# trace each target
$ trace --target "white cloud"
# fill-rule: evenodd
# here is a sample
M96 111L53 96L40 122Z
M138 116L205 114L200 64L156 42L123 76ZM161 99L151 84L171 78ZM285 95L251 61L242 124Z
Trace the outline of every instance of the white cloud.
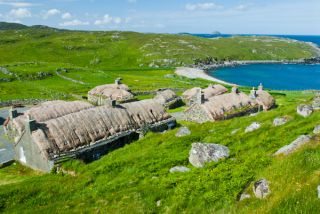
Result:
M202 3L194 4L188 3L190 4L186 4L185 9L190 11L201 10L209 10L220 9L223 7L212 2L208 2L206 3Z
M63 19L71 19L72 17L72 15L68 12L64 13L63 13L61 17Z
M52 16L55 16L61 13L61 11L57 9L51 9L47 11L43 14L43 19L47 19Z
M119 17L112 17L108 14L107 14L101 19L99 19L94 22L95 25L103 25L114 24L118 24L122 23L123 20Z
M39 5L39 4L32 3L26 2L15 1L9 0L0 0L0 5L8 5L14 7L29 7Z
M76 20L68 21L64 22L59 24L59 25L64 27L67 26L82 26L91 24L87 21L82 21L75 19Z
M241 11L245 11L249 9L249 6L248 5L240 4L242 5L238 5L235 9Z
M31 12L28 9L24 8L20 8L16 9L13 9L9 12L8 17L9 18L14 19L18 19L30 17L32 16Z

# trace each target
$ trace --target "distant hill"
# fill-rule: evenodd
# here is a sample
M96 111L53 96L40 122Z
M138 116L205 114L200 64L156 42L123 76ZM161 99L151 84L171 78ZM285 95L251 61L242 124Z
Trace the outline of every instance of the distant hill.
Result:
M26 29L29 27L27 26L22 24L16 23L10 23L4 22L0 22L0 30L15 30Z
M16 23L0 22L0 30L15 30L32 29L55 29L56 31L56 28L54 28L47 26L43 25L39 25L27 26L22 24Z

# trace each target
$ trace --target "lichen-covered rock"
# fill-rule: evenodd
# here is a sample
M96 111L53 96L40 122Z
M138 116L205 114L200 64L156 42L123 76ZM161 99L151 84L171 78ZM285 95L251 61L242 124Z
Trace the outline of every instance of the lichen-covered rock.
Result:
M287 117L277 117L279 118L275 118L273 122L273 125L276 126L280 126L286 124L289 120L289 118Z
M320 125L318 125L314 128L313 133L316 134L320 134Z
M171 172L169 173L182 172L189 172L190 170L190 169L184 166L174 166L176 167L172 167L169 171Z
M179 128L179 129L175 136L178 137L182 137L187 136L191 134L191 131L186 127L183 127Z
M303 104L302 104L298 106L297 109L297 113L302 116L304 117L308 117L309 116L313 113L313 109L312 106Z
M228 147L221 145L217 144L197 143L193 143L189 155L189 162L194 166L199 168L203 167L206 163L213 162L217 162L221 159L229 157L229 151Z
M287 155L293 152L297 149L309 142L310 142L311 138L310 136L306 135L301 135L294 141L290 144L283 147L278 150L274 155Z
M258 181L254 183L253 187L253 191L256 197L260 199L263 199L267 197L271 192L269 186L269 182L265 179L262 179L258 180Z
M253 122L252 124L245 129L245 133L252 132L260 128L261 126L261 124L257 122Z

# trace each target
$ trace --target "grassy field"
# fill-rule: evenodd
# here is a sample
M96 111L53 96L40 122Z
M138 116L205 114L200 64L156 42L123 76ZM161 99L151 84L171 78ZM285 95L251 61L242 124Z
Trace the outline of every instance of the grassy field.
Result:
M296 114L296 106L301 103L309 102L314 95L310 92L274 92L279 107L269 112L263 112L253 117L245 117L201 125L179 121L180 125L188 126L193 134L182 138L175 137L177 129L162 133L148 133L145 138L110 153L99 160L89 164L85 164L79 161L69 161L64 164L64 168L77 174L75 176L58 174L42 174L23 167L17 163L8 167L0 169L0 213L7 213L319 213L320 205L316 189L320 182L320 145L317 137L308 145L288 157L272 157L273 153L302 134L309 134L320 121L320 112L315 112L311 117L303 118ZM240 37L217 39L205 39L185 35L143 34L128 32L94 32L62 31L51 29L25 29L21 30L0 31L0 100L6 100L31 98L42 99L60 99L73 100L97 85L113 82L119 76L134 92L155 90L161 88L173 88L182 90L196 86L205 87L210 82L202 80L192 80L174 75L174 67L189 64L198 58L215 57L219 59L256 60L275 60L307 58L315 55L315 50L306 44L272 37ZM199 170L189 165L188 156L191 144L196 142L216 143L228 146L232 157L216 163L212 163ZM261 178L269 179L272 193L264 201L253 198L238 202L239 195L244 191L252 194L252 183ZM272 124L273 119L279 116L289 116L293 119L285 125L276 128ZM188 166L192 171L186 173L169 173L169 169L178 165ZM262 128L252 133L244 133L245 128L253 122L262 122ZM139 95L139 99L149 98L153 95ZM170 111L177 112L186 108L182 107ZM234 129L240 129L235 135L230 134Z
M320 148L319 139L316 139L308 145L288 157L275 157L271 155L281 147L291 142L302 134L310 134L320 120L320 113L316 112L310 117L304 118L296 114L296 105L305 102L309 102L313 95L311 93L285 92L284 95L276 95L278 108L268 112L263 112L254 117L245 117L213 123L207 123L200 126L192 123L179 122L189 127L192 132L190 136L179 138L175 137L176 129L163 134L150 133L143 139L110 153L99 160L87 165L77 161L67 162L64 167L69 170L76 172L76 176L56 174L46 174L40 175L17 165L6 168L0 170L0 211L6 213L102 213L252 213L318 213L320 206L317 196L317 187L320 183ZM228 146L231 152L231 157L218 163L212 163L201 169L194 168L188 162L188 154L193 142L219 143ZM269 179L272 193L266 200L251 198L238 203L237 199L244 190L252 194L252 182L261 178ZM292 117L291 121L281 127L273 127L272 122L275 117L286 115ZM177 165L184 165L190 167L191 172L170 174L169 169ZM244 133L244 129L254 121L261 122L263 128L251 133ZM231 131L239 129L238 133L232 136Z
M190 81L174 76L168 79L169 74L173 74L174 67L191 64L196 59L203 59L207 57L214 57L220 60L234 59L239 60L278 60L308 58L314 56L316 50L307 44L273 37L240 37L213 39L207 39L184 35L154 34L143 34L131 32L96 32L64 31L42 28L31 28L27 29L0 31L0 75L0 100L33 98L54 99L74 99L74 95L85 95L89 89L97 85L113 82L119 76L135 91L144 91L153 90L165 87L173 87L186 89L198 85L208 84L204 81ZM77 81L66 80L57 75L56 70L63 76L71 78Z

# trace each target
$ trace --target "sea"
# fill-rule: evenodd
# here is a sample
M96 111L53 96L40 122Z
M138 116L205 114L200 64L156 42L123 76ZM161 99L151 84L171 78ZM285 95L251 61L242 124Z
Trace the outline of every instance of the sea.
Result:
M320 64L309 65L295 64L251 64L247 65L241 65L233 67L225 67L209 71L208 74L214 77L225 81L231 83L243 86L255 87L262 83L267 88L277 90L320 90ZM320 36L298 35L263 35L243 34L239 36L273 36L292 39L305 42L311 42L319 46L320 46ZM193 35L205 38L230 37L237 35L225 34L218 35L206 34L193 34Z

